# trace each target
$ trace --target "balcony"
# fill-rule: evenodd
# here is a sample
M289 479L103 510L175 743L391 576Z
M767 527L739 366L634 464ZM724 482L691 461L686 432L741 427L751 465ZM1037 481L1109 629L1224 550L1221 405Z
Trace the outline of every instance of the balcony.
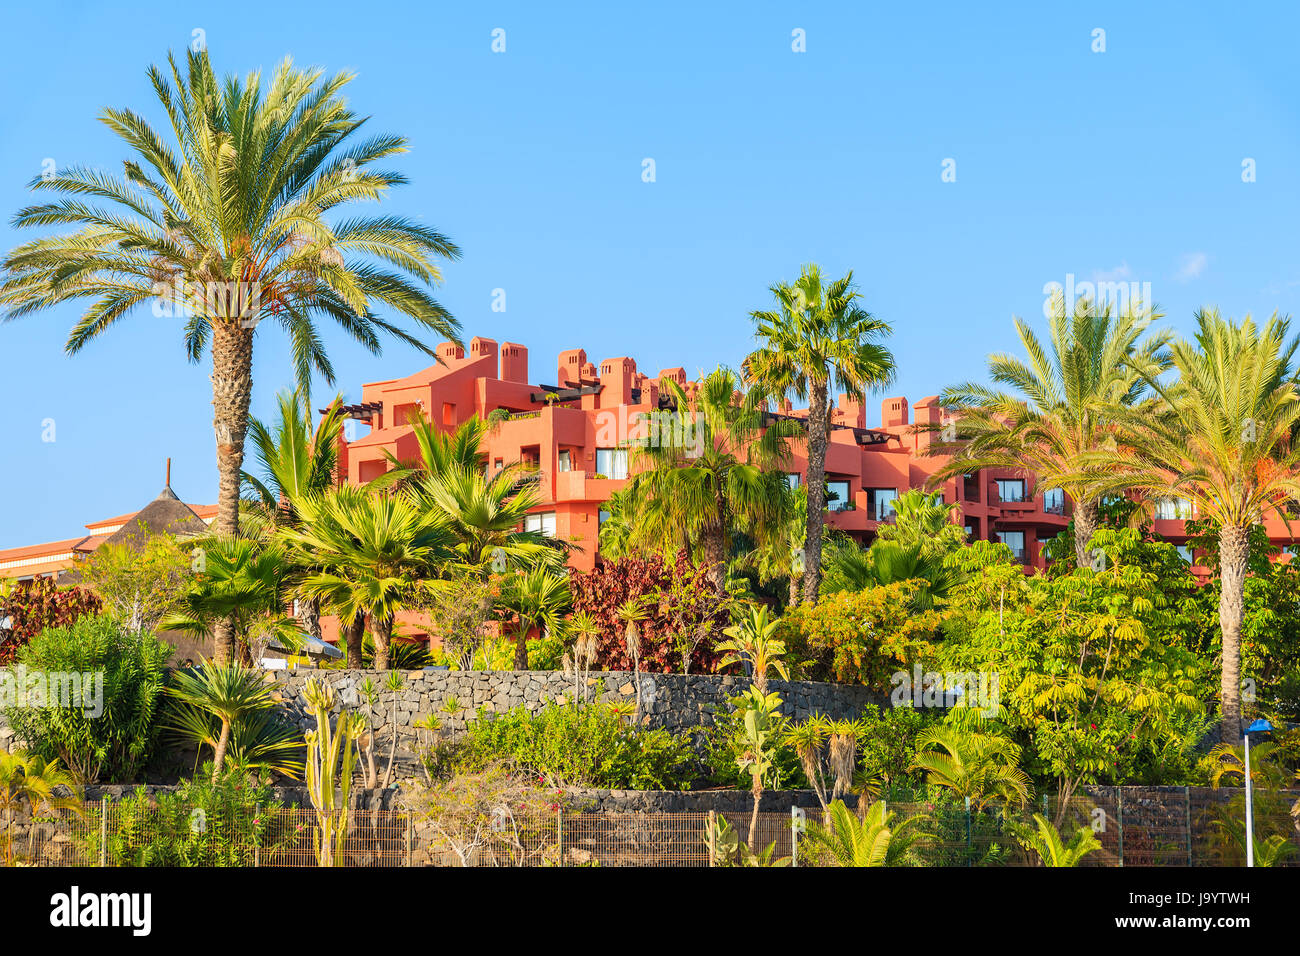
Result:
M622 489L626 483L626 479L612 479L594 472L574 470L556 472L555 476L554 491L556 501L590 502L606 502L614 493Z

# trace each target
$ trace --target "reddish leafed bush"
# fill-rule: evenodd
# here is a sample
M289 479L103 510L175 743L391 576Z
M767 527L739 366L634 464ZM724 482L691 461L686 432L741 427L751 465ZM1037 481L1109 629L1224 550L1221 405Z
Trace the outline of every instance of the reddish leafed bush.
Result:
M93 592L77 587L59 589L50 578L39 578L15 586L8 594L0 597L0 622L8 621L10 625L7 629L0 629L0 667L12 663L19 649L45 628L68 626L84 615L98 613L103 604Z
M712 672L718 658L713 649L730 620L728 609L730 599L706 581L703 569L693 566L683 551L670 563L654 553L606 562L591 572L572 572L571 585L574 611L587 611L601 628L595 665L614 670L631 670L633 666L625 641L625 623L618 618L618 608L630 599L644 598L648 618L637 623L641 637L641 670L654 672L683 671L684 650L689 648L691 673Z

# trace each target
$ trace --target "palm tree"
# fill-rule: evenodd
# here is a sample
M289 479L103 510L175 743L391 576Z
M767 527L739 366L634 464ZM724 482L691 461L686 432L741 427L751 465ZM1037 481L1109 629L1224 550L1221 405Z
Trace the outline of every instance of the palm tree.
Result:
M167 614L159 623L160 628L186 633L202 639L215 634L220 623L229 627L236 652L243 664L252 665L252 644L259 635L273 636L279 642L292 647L300 643L294 619L284 615L288 563L282 550L276 545L244 538L213 537L195 545L201 564L190 588L180 597L177 609Z
M880 343L892 330L860 306L852 272L824 286L819 266L807 264L794 284L777 283L770 290L776 300L777 310L752 312L759 346L744 362L745 379L772 398L790 396L809 401L806 426L808 507L802 599L813 605L818 600L824 515L826 505L825 458L830 432L831 387L854 395L887 384L894 374L894 355Z
M436 576L441 564L454 560L454 538L441 514L420 509L407 495L387 495L347 485L301 504L302 527L281 529L280 535L292 552L318 564L322 569L308 574L299 586L303 592L324 600L343 621L354 621L360 614L369 616L375 645L374 666L382 671L389 668L390 648L396 614L415 598L418 580ZM360 661L362 647L348 647L349 661Z
M760 695L767 697L768 669L775 670L783 680L789 680L789 671L781 658L786 652L785 643L775 636L780 624L779 619L769 620L766 606L757 605L749 608L749 615L738 623L723 630L729 639L718 644L715 650L724 654L716 666L720 669L742 662L749 669L752 682Z
M32 187L67 197L25 208L14 217L16 227L76 226L76 231L37 239L16 248L5 258L0 300L11 319L71 301L92 300L65 346L73 354L146 302L183 314L185 355L194 363L210 350L219 486L216 532L233 537L238 532L240 481L251 391L254 336L264 318L288 333L299 386L307 390L313 370L332 383L334 375L315 320L328 317L373 353L379 353L381 331L434 356L432 349L375 311L382 305L441 337L458 339L459 325L425 288L441 281L435 260L459 257L456 245L432 228L398 215L370 215L330 221L330 213L353 201L376 201L406 177L372 165L407 148L404 138L388 135L354 138L366 119L351 112L341 94L352 74L297 69L286 58L265 87L259 72L218 80L206 52L190 52L185 70L169 55L167 71L151 66L148 77L169 121L172 142L131 109L105 109L101 118L132 150L121 177L76 165L32 181ZM222 623L216 636L216 657L225 661L233 649L230 627Z
M979 810L992 800L1003 800L1023 806L1029 797L1030 783L1028 776L1019 768L1020 748L1009 738L1000 733L971 729L983 726L983 720L972 720L970 725L951 723L929 726L916 736L916 754L912 768L926 771L928 783L951 791L958 797L969 799L973 808Z
M791 502L785 475L776 470L788 457L787 439L794 423L775 423L766 428L758 394L752 391L738 399L739 383L734 373L721 367L704 377L692 394L668 380L666 391L689 426L698 432L699 443L688 448L681 442L642 443L633 448L627 501L634 504L632 542L670 555L683 548L698 550L707 569L707 580L723 592L733 532L740 530L759 543L783 534Z
M1126 410L1143 407L1149 376L1157 376L1169 367L1168 333L1159 332L1143 337L1156 314L1138 314L1133 308L1117 318L1088 299L1081 299L1069 317L1063 295L1054 296L1047 345L1018 316L1014 322L1028 361L1005 354L991 355L988 368L994 384L1012 389L1006 392L970 381L944 390L940 403L957 414L951 439L932 444L930 454L951 455L951 461L934 474L936 482L983 468L1018 469L1036 476L1041 488L1060 488L1072 501L1076 560L1079 567L1091 566L1090 540L1098 526L1108 475L1087 466L1088 456L1099 448L1115 446L1117 428Z
M1033 814L1035 828L1019 827L1016 833L1017 839L1025 849L1035 854L1044 867L1076 867L1084 857L1103 847L1090 826L1084 826L1074 833L1068 844L1064 843L1057 828L1041 814Z
M6 867L14 864L13 840L14 832L13 815L25 799L34 815L42 806L52 809L71 809L83 814L82 790L73 776L54 759L47 762L42 757L19 750L12 752L0 749L0 807L4 815L4 827L0 837L0 844L3 848L0 858ZM54 791L62 786L72 791L70 796L57 796Z
M508 577L501 599L500 608L516 619L514 666L516 670L526 670L528 666L527 655L527 638L534 628L548 633L563 629L565 620L564 616L573 605L568 576L543 567L538 567L526 572L518 572Z
M416 443L419 456L417 461L402 460L390 451L383 451L392 467L388 472L371 482L373 486L386 488L394 484L408 483L415 478L441 475L456 467L471 472L483 472L487 463L486 454L481 450L492 426L475 416L460 425L453 431L446 432L417 410L406 419Z
M1261 329L1248 317L1239 323L1223 319L1216 309L1198 311L1196 342L1181 340L1169 346L1178 379L1171 384L1162 382L1140 366L1136 366L1161 402L1161 415L1128 415L1124 447L1095 455L1096 468L1112 472L1114 487L1131 487L1156 500L1182 497L1190 503L1194 514L1210 520L1217 529L1220 563L1221 695L1222 741L1233 744L1241 739L1241 636L1250 529L1271 512L1286 521L1288 503L1300 497L1300 444L1294 440L1300 421L1300 394L1292 377L1292 361L1300 340L1290 336L1290 321L1273 315Z
M636 696L636 707L634 715L635 726L640 726L642 712L642 691L640 677L640 662L642 654L641 637L639 624L650 617L649 594L630 598L622 603L616 610L616 617L625 624L624 640L627 653L633 661Z
M919 831L924 818L917 816L898 821L896 813L888 812L884 802L876 802L867 808L860 819L840 800L835 800L828 806L826 826L808 822L805 838L810 848L823 854L834 865L840 867L881 867L902 865L909 849L922 835Z
M216 783L224 766L233 728L246 718L269 710L274 706L270 686L266 684L260 671L233 663L220 663L206 660L196 671L176 671L166 692L182 704L216 717L220 722L220 731L214 746L214 763L212 781ZM180 720L172 728L188 735L192 721Z
M250 436L263 471L262 480L244 472L243 480L257 495L261 520L267 529L296 525L300 520L296 503L308 497L319 495L339 483L339 445L345 416L339 395L331 404L313 431L310 398L301 388L278 396L279 420L270 426L254 417L249 422ZM319 640L322 636L319 600L305 597L298 602L298 617L305 630Z

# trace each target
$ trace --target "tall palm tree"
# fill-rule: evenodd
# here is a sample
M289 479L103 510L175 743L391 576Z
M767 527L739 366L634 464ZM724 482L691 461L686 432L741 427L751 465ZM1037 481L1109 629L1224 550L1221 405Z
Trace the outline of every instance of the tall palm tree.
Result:
M318 563L321 569L307 575L299 586L305 594L321 598L344 621L352 621L362 614L369 616L375 645L374 666L381 670L389 668L390 646L397 612L410 605L421 579L436 577L441 565L453 560L455 539L442 515L421 509L405 495L384 495L369 489L343 486L301 503L302 526L282 529L279 535L292 551ZM348 646L349 661L360 661L361 648Z
M106 109L100 118L132 150L120 176L74 165L31 184L63 198L22 209L13 220L17 227L75 226L75 231L38 239L17 247L7 257L0 299L9 319L86 298L91 302L67 340L66 351L76 353L114 324L146 303L182 312L186 356L194 363L210 347L219 491L215 531L232 537L238 532L240 479L251 392L254 336L265 318L289 335L298 383L306 389L314 370L330 383L334 375L315 320L328 317L375 354L383 331L434 356L432 349L375 311L383 306L441 337L458 338L459 325L425 288L441 281L435 260L458 258L457 246L434 229L398 215L368 215L336 220L330 214L349 202L378 200L406 177L373 164L407 149L405 139L390 135L354 138L366 120L352 112L341 95L352 74L297 69L286 58L265 86L259 72L218 80L205 52L190 52L184 69L169 55L167 71L153 66L147 73L170 126L170 138L130 109ZM233 648L230 626L222 623L216 636L216 657L225 660Z
M752 391L737 398L740 384L734 372L721 367L706 375L691 394L674 382L666 381L667 391L687 427L697 430L699 442L640 443L633 447L627 501L634 505L632 543L670 554L686 547L700 555L710 584L723 591L733 532L740 530L759 543L783 534L792 499L784 474L777 470L788 459L788 440L794 423L765 424L759 393Z
M1111 472L1115 486L1135 488L1154 500L1180 497L1190 502L1194 513L1217 526L1220 562L1221 696L1222 740L1233 745L1241 739L1241 636L1250 529L1271 512L1287 520L1287 505L1300 497L1300 444L1294 439L1300 424L1300 392L1292 378L1292 364L1300 339L1291 336L1289 320L1274 315L1260 328L1248 316L1239 323L1223 319L1217 310L1198 311L1195 343L1181 339L1169 347L1177 380L1166 384L1143 370L1144 379L1161 401L1161 415L1128 416L1124 447L1094 455L1097 469Z
M300 520L297 503L308 497L319 495L338 484L339 445L345 416L340 397L336 397L313 431L310 399L303 389L278 395L278 421L269 425L254 417L250 419L249 429L255 452L263 472L262 480L244 472L242 481L257 494L259 516L267 531L279 526L295 526ZM319 640L322 636L318 599L305 597L298 601L298 618L307 632Z
M777 283L770 290L776 300L776 310L752 312L759 346L744 362L745 379L773 398L792 396L809 403L806 423L808 508L802 597L809 604L816 604L820 579L824 513L826 505L825 460L831 425L831 387L854 395L888 383L894 374L894 357L881 341L892 329L861 307L851 271L841 278L824 285L819 266L808 263L794 284Z
M1080 568L1091 565L1090 542L1099 522L1101 501L1109 476L1085 465L1090 454L1101 447L1114 447L1117 428L1125 409L1139 408L1147 394L1147 381L1169 368L1168 332L1155 332L1143 338L1157 314L1131 309L1114 318L1108 305L1099 307L1090 299L1081 299L1068 316L1063 295L1053 297L1048 342L1044 344L1026 322L1017 317L1014 324L1028 360L1001 353L989 357L989 371L994 384L1011 389L1007 392L970 381L944 390L940 404L956 412L955 435L931 446L931 454L951 455L951 461L936 473L934 481L983 468L1011 468L1034 474L1043 488L1059 488L1072 500L1076 561Z
M500 601L500 608L515 619L515 670L526 670L528 666L527 653L527 639L533 628L550 633L565 627L565 616L573 605L568 575L541 566L526 572L518 572L507 579Z

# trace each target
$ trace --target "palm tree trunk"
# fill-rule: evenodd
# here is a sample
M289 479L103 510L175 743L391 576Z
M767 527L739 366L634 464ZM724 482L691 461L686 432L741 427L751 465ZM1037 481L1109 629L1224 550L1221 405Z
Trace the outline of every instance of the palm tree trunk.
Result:
M363 647L365 618L364 613L358 612L351 623L346 627L345 635L347 658L347 666L352 669L360 669L363 665Z
M394 622L392 617L384 617L376 619L372 615L372 628L375 646L374 667L378 670L389 670L390 650L391 638Z
M214 423L219 481L217 514L213 527L218 534L233 536L238 533L240 481L252 385L251 369L253 345L253 330L241 328L238 323L215 319L211 321L213 370L211 380L213 393ZM235 639L232 622L224 618L214 626L214 657L217 663L228 663L233 655Z
M214 785L218 782L226 754L230 736L230 722L222 717L222 728L214 752L214 766L212 780Z
M1222 640L1221 710L1222 717L1221 740L1234 746L1240 743L1242 734L1241 691L1241 630L1243 615L1244 593L1249 554L1248 528L1226 525L1219 532L1221 593L1219 611Z
M1092 567L1092 556L1090 552L1091 540L1099 524L1100 508L1099 502L1095 497L1075 502L1073 515L1074 529L1074 539L1077 568Z
M828 439L827 420L827 384L822 382L813 384L810 390L810 402L807 429L807 492L808 496L805 550L805 569L803 579L803 601L813 606L817 603L820 582L824 519L826 501L825 478L825 458Z
M725 534L725 524L717 523L706 527L701 534L701 542L706 564L706 580L719 591L725 593L727 560Z
M318 598L298 599L298 620L305 631L311 636L317 639L322 639L323 634L320 622L320 602Z
M515 636L515 649L514 670L527 670L528 666L527 655L527 636L530 628L527 623L521 620L519 628Z
M802 576L792 571L790 576L788 593L787 610L797 607L801 596L801 588Z

